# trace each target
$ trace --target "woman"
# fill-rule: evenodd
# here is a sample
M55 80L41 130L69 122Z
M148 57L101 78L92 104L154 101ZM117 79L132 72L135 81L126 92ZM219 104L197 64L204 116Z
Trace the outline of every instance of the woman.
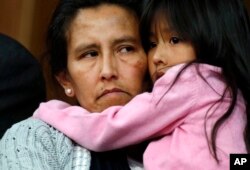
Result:
M136 95L144 90L147 64L146 56L141 45L139 32L137 6L139 1L115 0L99 0L95 1L91 0L62 0L56 9L49 28L47 40L48 44L49 60L52 72L60 84L65 90L66 95L76 99L79 104L91 112L100 111L112 105L124 105ZM104 153L100 154L92 152L90 158L90 154L86 149L75 146L74 142L53 128L43 122L30 118L13 126L12 128L8 130L0 142L0 169L92 169L130 169L125 154L121 151L113 153ZM132 169L133 165L129 163Z

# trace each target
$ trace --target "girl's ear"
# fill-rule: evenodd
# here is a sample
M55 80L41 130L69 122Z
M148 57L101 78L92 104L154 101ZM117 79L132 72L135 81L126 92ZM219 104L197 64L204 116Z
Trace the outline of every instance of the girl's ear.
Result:
M60 85L62 86L64 90L66 95L69 97L73 97L75 96L74 91L71 80L71 78L68 72L66 71L62 71L55 76Z

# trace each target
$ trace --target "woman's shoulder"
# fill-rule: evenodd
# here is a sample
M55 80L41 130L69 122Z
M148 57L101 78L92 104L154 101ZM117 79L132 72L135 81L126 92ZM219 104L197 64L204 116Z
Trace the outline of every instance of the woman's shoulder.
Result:
M74 147L74 145L72 141L62 133L57 130L44 122L40 120L32 118L29 118L15 124L9 129L8 129L4 135L1 140L2 144L4 141L7 145L13 141L20 144L25 145L36 145L36 148L39 143L43 145L43 147L48 147L52 149L52 151L54 147L62 147L62 144L65 148L64 149L68 148L69 149Z
M5 167L13 166L28 167L36 167L37 169L58 168L64 168L72 166L72 160L74 153L74 143L68 138L60 132L55 129L47 124L39 120L32 118L27 119L13 125L10 129L8 129L0 141L0 164ZM9 164L4 166L3 165L9 163Z
M37 137L44 137L55 136L53 137L61 136L65 136L60 132L58 131L54 128L42 121L34 118L29 118L12 125L12 127L8 129L3 137L4 138L8 137L9 136L14 136L18 137L20 136L28 138L26 139L31 139L33 138L38 141Z
M20 128L31 127L38 127L49 128L49 125L42 121L38 119L35 119L31 117L26 119L25 119L17 123L13 124L11 128L8 129L8 131L11 131L16 130Z

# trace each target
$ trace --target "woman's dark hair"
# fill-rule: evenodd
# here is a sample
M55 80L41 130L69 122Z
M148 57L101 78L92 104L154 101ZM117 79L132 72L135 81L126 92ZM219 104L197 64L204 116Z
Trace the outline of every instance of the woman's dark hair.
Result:
M52 75L55 75L64 70L66 70L67 64L67 44L66 33L72 21L80 9L82 9L101 6L99 5L104 4L110 4L117 5L126 9L135 14L139 19L140 15L139 11L140 0L60 0L59 3L54 12L48 29L47 38L47 55Z
M187 41L191 42L194 46L197 58L195 62L208 64L221 67L223 76L227 85L227 88L224 93L229 90L231 93L231 102L229 108L215 124L211 134L211 139L210 150L217 162L219 162L216 152L216 138L218 130L232 113L237 101L238 90L239 88L245 100L247 121L244 134L247 151L250 152L250 55L250 26L249 17L242 0L187 0L145 0L143 8L144 9L141 20L141 34L143 45L147 49L151 24L153 23L155 15L159 14L164 15L170 27L177 32L177 34ZM224 99L223 95L220 100Z

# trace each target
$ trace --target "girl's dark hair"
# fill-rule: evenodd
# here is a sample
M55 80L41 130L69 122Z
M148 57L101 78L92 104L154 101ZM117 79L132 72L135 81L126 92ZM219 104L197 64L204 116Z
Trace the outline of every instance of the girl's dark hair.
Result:
M149 32L152 22L156 14L160 13L166 18L167 22L177 33L180 36L185 40L190 41L194 46L196 53L197 60L195 62L208 64L221 67L224 78L228 88L225 91L229 89L231 93L231 102L229 108L215 124L211 134L211 153L219 163L216 151L216 138L218 130L232 113L237 101L238 88L240 90L245 100L247 121L244 133L246 147L248 152L250 152L250 55L250 26L249 17L242 0L177 0L145 0L143 8L144 9L141 20L141 34L143 45L147 50ZM223 100L224 96L220 98Z
M140 5L139 0L60 0L59 3L54 12L48 29L47 36L47 57L51 71L52 75L55 75L64 70L66 70L67 66L67 46L66 31L68 30L71 23L74 18L79 10L82 9L101 6L99 5L104 4L110 4L117 5L121 7L126 9L135 14L136 17L140 18L139 5Z

